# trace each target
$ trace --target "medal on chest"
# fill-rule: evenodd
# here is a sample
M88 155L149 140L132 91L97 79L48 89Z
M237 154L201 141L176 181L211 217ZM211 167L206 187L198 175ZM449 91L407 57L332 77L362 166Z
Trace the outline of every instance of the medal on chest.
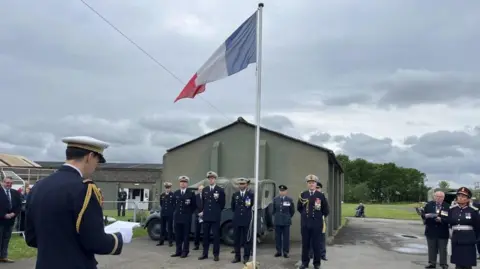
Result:
M245 206L250 207L251 205L251 200L249 196L247 196L245 200Z
M314 205L314 209L316 210L320 210L321 208L321 202L320 198L316 198Z
M188 205L192 202L191 201L190 199L185 199L185 204Z
M471 219L471 213L467 213L469 212L465 213L465 218L467 219Z
M216 192L213 194L214 199L218 199L219 198L219 194L218 191L214 191Z

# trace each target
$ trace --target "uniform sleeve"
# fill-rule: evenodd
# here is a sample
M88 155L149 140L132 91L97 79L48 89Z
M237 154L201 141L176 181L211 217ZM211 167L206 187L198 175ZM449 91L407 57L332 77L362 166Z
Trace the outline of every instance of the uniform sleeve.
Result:
M123 245L123 239L121 233L109 234L104 233L103 214L100 204L100 198L97 187L92 183L87 183L78 196L74 198L76 217L76 231L80 239L82 246L89 252L102 255L118 255L121 253Z
M477 242L479 242L480 238L480 218L479 211L477 210L474 211L476 212L472 215L474 216L473 225L475 231Z
M197 208L197 198L194 192L192 192L191 199L191 206L190 204L192 212L194 212Z
M302 199L303 199L300 193L300 196L297 202L297 211L300 213L302 213L304 208L303 207Z
M290 209L290 213L291 217L293 217L295 213L295 207L293 199L291 202Z
M163 210L164 206L165 200L165 197L162 193L160 196L160 206Z
M12 211L15 215L15 217L19 216L20 212L21 212L22 204L22 198L21 194L16 191L15 191L13 195L12 196L15 200L15 206L12 210Z
M322 204L323 204L321 208L322 214L324 216L328 216L330 211L329 204L327 198L326 199L325 195L321 195L323 196L322 201L323 199Z
M24 232L26 244L30 247L37 248L37 241L36 234L32 220L33 216L33 211L29 210L31 206L30 203L30 199L32 195L31 193L29 194L27 198L26 205L26 209L25 218L26 216L25 225L25 234Z
M276 199L278 198L274 198L272 204L272 215L275 215L276 213Z
M220 208L222 211L225 207L226 199L225 195L226 196L224 189L222 189L219 195L220 196L219 198L219 202Z

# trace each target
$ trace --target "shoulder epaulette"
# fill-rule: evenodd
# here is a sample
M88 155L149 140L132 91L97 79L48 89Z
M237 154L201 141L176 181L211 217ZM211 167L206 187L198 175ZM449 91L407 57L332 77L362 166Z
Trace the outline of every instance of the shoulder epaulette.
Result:
M478 208L472 205L470 205L470 207L477 211L478 211Z
M88 186L82 207L77 218L76 225L76 230L78 234L80 232L80 228L83 216L89 204L92 194L96 197L98 203L101 204L102 199L102 195L97 187L91 179L86 179L82 182Z

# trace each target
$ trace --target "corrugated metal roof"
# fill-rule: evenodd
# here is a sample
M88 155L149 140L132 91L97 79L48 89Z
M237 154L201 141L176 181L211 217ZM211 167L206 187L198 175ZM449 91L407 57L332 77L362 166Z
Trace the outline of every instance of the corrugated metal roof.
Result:
M40 165L30 160L23 156L18 155L4 154L0 154L0 166L5 167L40 167Z
M145 163L107 163L103 164L98 165L100 168L113 169L117 168L120 169L159 169L159 170L163 168L163 164ZM51 161L37 161L37 163L43 167L58 167L64 163L65 162Z

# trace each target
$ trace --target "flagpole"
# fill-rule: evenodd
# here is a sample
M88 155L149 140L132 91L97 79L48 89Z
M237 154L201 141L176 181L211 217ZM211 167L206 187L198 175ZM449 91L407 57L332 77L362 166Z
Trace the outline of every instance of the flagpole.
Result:
M253 235L251 240L253 240L253 250L252 257L253 269L256 269L257 240L258 228L258 211L260 207L258 205L260 200L259 193L259 184L260 154L260 133L261 111L261 96L262 52L262 13L264 5L263 3L258 3L257 22L257 48L256 61L257 65L256 76L256 111L255 122L256 126L255 149L255 195L254 193L255 201L253 231Z

